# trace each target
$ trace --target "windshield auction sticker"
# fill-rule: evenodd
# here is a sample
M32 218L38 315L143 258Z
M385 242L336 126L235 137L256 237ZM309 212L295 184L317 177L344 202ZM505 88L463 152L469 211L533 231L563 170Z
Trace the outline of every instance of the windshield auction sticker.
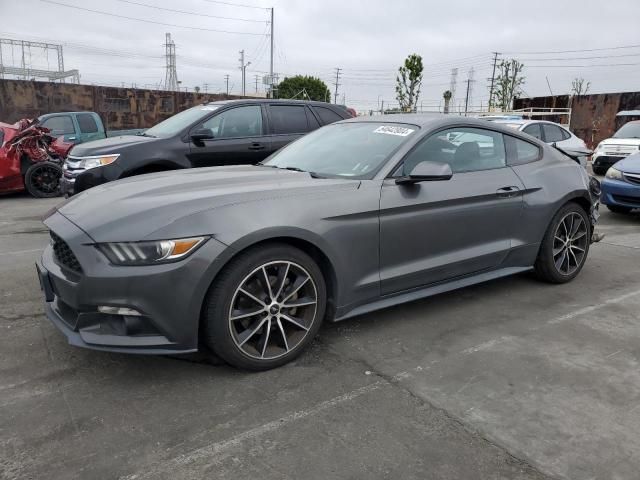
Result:
M415 131L409 128L397 126L390 126L384 125L386 126L380 126L374 130L374 133L380 133L384 134L400 136L405 137L409 135Z

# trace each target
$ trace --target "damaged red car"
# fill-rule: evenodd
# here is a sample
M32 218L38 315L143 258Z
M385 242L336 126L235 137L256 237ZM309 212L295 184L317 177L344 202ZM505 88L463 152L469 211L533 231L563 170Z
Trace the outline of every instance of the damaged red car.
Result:
M62 164L73 145L51 135L50 130L39 125L37 120L24 119L12 124L0 123L0 194L18 192L25 190L35 197L41 198L52 197L59 195L59 185L62 174Z

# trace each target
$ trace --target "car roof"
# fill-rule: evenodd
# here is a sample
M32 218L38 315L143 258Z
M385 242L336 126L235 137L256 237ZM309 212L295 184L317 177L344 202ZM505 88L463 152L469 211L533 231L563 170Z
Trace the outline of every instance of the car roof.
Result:
M345 107L338 105L324 102L307 100L274 99L264 98L242 98L240 99L234 99L206 102L205 105L222 105L242 103L272 103L303 104L303 105L307 104L321 106L335 106L344 111Z
M563 125L558 123L545 120L530 119L512 120L507 120L501 119L499 120L494 120L493 123L506 124L528 125L529 124L538 123L549 124L557 126L566 130L569 129Z
M466 117L457 115L437 113L408 113L404 114L391 114L370 116L366 117L364 116L347 119L337 123L355 123L359 122L378 123L398 123L415 125L421 128L428 128L434 126L446 126L450 125L463 124L474 127L488 129L494 129L508 134L521 133L503 125L472 117Z

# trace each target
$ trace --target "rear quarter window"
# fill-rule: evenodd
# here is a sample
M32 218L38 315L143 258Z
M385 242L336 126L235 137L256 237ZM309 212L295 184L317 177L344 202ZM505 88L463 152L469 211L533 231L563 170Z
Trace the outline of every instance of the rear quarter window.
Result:
M507 161L510 166L526 164L539 160L541 157L541 151L540 147L534 144L515 137L507 136L505 135L507 150Z
M321 120L324 125L330 124L345 119L329 108L315 106L314 108L318 114Z

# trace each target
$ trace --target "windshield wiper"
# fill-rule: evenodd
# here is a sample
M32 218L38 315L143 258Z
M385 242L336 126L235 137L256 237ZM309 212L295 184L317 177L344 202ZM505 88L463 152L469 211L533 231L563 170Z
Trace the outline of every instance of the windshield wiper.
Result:
M258 166L273 168L282 169L299 172L305 173L309 173L309 175L313 178L327 178L315 172L303 170L303 169L296 167L289 166L285 167L274 165L259 163L255 165Z

